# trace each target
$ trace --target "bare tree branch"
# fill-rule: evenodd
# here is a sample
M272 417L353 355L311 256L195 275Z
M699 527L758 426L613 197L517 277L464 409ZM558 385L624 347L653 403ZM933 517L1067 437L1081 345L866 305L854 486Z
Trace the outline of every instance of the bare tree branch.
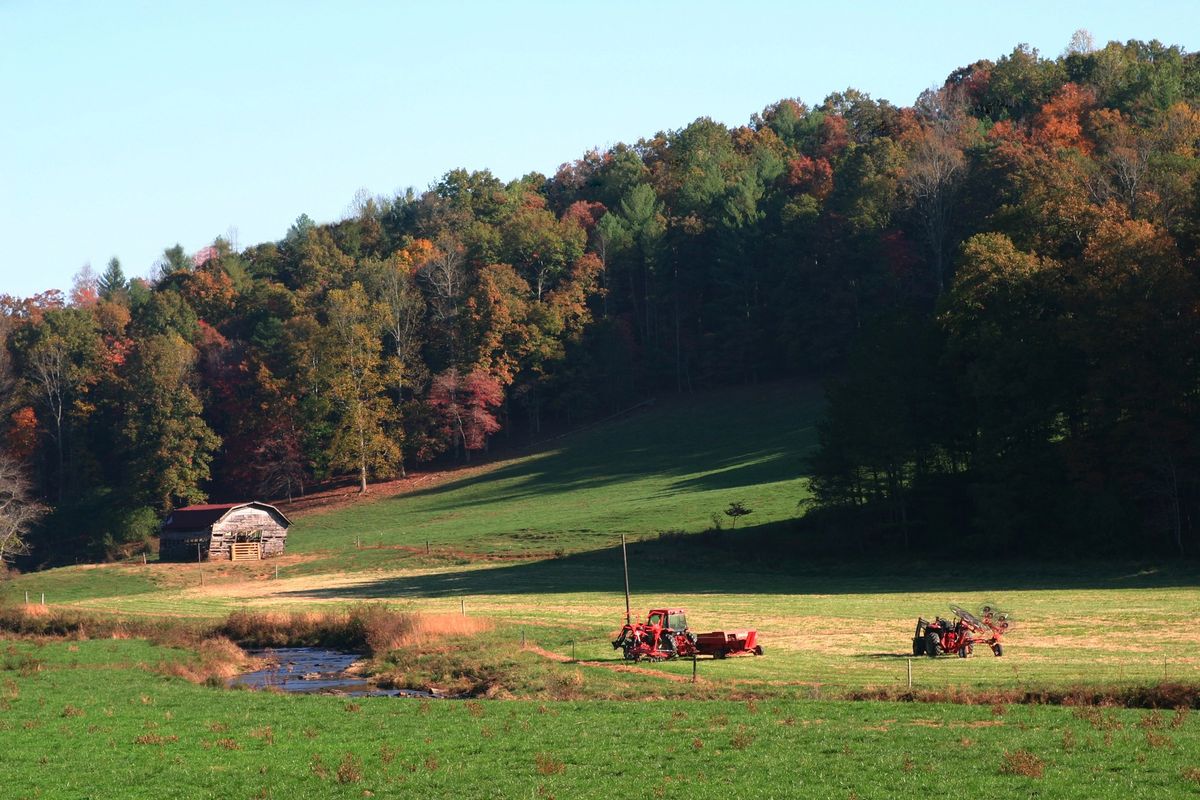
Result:
M26 535L45 509L31 499L29 483L18 462L6 453L0 451L0 562L11 562L15 556L26 554L29 550Z

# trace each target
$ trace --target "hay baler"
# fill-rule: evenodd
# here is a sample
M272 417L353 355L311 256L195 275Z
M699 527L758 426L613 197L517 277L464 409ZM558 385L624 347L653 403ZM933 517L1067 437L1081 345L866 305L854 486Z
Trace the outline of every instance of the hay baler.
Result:
M646 622L626 623L612 643L613 648L622 650L624 658L635 662L640 660L659 661L680 657L707 655L716 658L739 655L763 655L763 649L757 642L757 635L755 630L718 631L695 634L687 627L686 612L682 609L654 609L649 612Z

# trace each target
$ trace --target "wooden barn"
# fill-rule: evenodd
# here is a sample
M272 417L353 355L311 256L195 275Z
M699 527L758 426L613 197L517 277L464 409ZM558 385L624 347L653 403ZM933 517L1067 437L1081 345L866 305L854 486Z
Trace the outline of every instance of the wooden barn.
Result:
M169 561L223 560L254 560L283 555L290 520L274 506L260 502L185 506L174 510L163 523L160 533L160 560Z

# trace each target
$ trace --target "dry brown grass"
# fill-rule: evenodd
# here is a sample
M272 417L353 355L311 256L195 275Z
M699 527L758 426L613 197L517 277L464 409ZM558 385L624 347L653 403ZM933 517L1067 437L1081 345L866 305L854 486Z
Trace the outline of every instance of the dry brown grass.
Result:
M152 733L139 736L134 739L134 744L149 745L160 745L177 742L179 737L175 735L165 736Z
M1144 733L1147 744L1153 748L1174 748L1174 742L1170 737L1159 733L1151 729L1146 729Z
M338 767L336 774L338 783L343 784L357 783L362 780L363 775L362 770L362 760L347 751L344 755Z
M565 770L565 763L548 753L542 752L535 755L535 762L538 773L543 775L562 774Z
M21 615L28 619L46 619L54 615L51 606L36 604L25 604L12 607L12 611L17 614Z
M583 696L583 689L586 683L583 673L578 669L568 671L556 672L547 677L547 689L552 698L556 700L567 700L576 699Z
M403 614L389 612L371 619L368 631L367 643L371 653L382 654L396 649L419 646L433 640L448 637L474 635L491 630L494 624L487 619L456 614L435 614L413 613Z
M416 646L444 637L477 634L491 629L494 625L490 620L456 614L420 614L397 612L380 603L354 605L347 609L295 612L268 611L232 613L218 630L233 640L247 645L267 647L306 646L328 646L351 650L364 650L378 656L397 649Z
M197 656L191 661L162 662L155 668L158 672L187 680L194 683L206 683L217 685L238 674L243 666L250 660L243 650L227 638L220 636L201 640L198 645L193 645Z
M841 695L842 699L865 701L889 701L1001 706L1008 704L1041 705L1060 705L1081 708L1114 707L1158 709L1200 708L1200 684L1169 683L1165 682L1143 686L1115 687L1073 687L1035 690L1017 689L1002 689L986 690L958 687L936 690L908 690L900 688L871 687L847 692Z
M1000 774L1015 775L1033 778L1042 778L1045 770L1045 764L1041 758L1027 750L1020 749L1015 751L1004 753L1000 769Z
M249 735L253 738L260 739L265 745L273 745L275 740L274 737L273 728L268 725L252 730Z
M755 734L748 729L745 725L739 725L737 730L731 739L730 746L736 750L743 750L750 746L756 739Z
M201 623L176 619L154 619L142 618L130 619L114 615L97 615L66 607L31 605L0 605L0 632L7 638L52 638L78 641L88 639L120 639L143 638L158 644L185 648L193 647L202 639L211 634Z

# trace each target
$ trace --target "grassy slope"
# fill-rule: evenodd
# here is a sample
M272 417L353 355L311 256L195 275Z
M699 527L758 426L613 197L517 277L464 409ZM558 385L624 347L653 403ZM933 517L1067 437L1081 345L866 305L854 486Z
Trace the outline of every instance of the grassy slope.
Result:
M449 546L467 553L542 554L602 547L623 532L635 538L667 530L697 531L711 526L711 515L740 500L755 511L748 521L759 523L793 518L803 497L804 459L815 442L815 422L823 401L816 387L783 384L750 391L727 391L666 403L653 410L564 438L546 451L509 461L483 474L377 502L298 519L289 546L293 552L336 551L340 557L353 554L357 536L367 545L394 544ZM387 551L368 551L355 565L386 563Z
M0 662L0 729L4 735L5 798L338 797L611 798L620 786L634 785L637 796L671 798L888 797L942 795L951 784L956 794L969 797L1150 798L1194 796L1200 789L1200 720L1194 715L1123 710L806 701L653 703L355 701L209 689L132 668L131 663L174 659L141 642L98 641L9 647Z
M916 686L1030 687L1084 683L1145 683L1165 680L1200 681L1200 634L1191 623L1191 610L1200 606L1200 580L1194 565L1142 570L1120 565L994 565L965 557L900 564L830 564L781 559L770 524L796 515L805 453L812 444L820 397L812 387L777 385L753 390L728 391L677 402L557 441L552 449L427 489L299 518L289 546L307 560L285 565L276 583L271 567L205 565L208 584L200 588L197 565L119 565L101 569L73 568L31 575L0 586L0 598L20 600L24 590L82 608L142 613L218 616L240 607L293 607L350 600L379 600L417 609L449 612L465 601L468 611L528 627L527 637L556 652L594 660L613 659L607 640L623 616L618 533L629 533L635 611L664 603L686 607L696 628L758 627L770 658L713 665L706 674L780 689L785 695L816 682L828 687L893 686L906 679L908 638L916 616L946 613L948 603L996 602L1014 611L1019 622L1006 657L914 663ZM710 516L736 499L754 509L750 529L697 538L654 536L659 531L697 531L710 525ZM371 547L354 548L356 535ZM667 663L664 672L688 669Z

